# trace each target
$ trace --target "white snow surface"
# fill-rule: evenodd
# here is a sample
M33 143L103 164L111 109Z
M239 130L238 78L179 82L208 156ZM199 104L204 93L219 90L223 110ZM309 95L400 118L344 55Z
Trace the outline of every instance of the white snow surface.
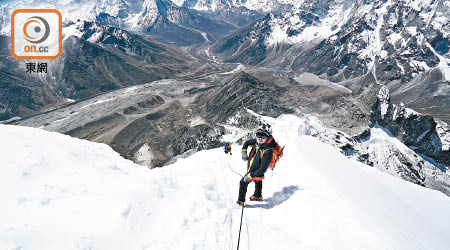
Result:
M332 4L330 6L327 16L323 18L317 23L315 23L310 26L306 25L305 21L300 18L300 13L304 11L302 7L303 1L298 1L290 11L283 13L276 18L272 18L269 22L271 33L265 42L268 46L272 46L283 43L292 44L297 44L303 42L310 42L316 40L321 40L330 37L339 32L341 27L349 17L351 9L348 2L339 0ZM298 35L290 36L288 34L288 30L293 28L298 29L303 27L304 29Z
M372 160L379 170L384 171L391 174L395 176L398 172L398 166L403 165L399 161L395 156L399 152L411 162L417 162L417 156L415 152L402 143L396 138L390 135L389 131L386 130L377 124L375 127L371 128L370 132L371 136L368 140L362 143L363 146L367 148L370 156L369 158ZM429 166L425 166L424 169Z
M166 167L150 170L122 158L108 146L34 128L6 125L0 125L0 149L1 153L0 196L2 200L0 211L0 249L93 249L236 249L241 211L235 203L240 178L235 172L245 174L245 164L240 158L240 145L232 144L233 155L225 155L221 149L204 150ZM266 201L262 203L250 203L244 212L240 249L448 249L450 240L450 198L441 193L399 179L347 158L336 149L310 136L303 135L304 119L289 115L284 115L276 119L266 118L271 124L278 142L285 146L284 155L273 173L266 173L263 191ZM250 184L247 197L252 194L254 185Z
M150 146L146 143L144 143L144 145L136 152L134 156L135 160L136 163L143 166L150 166L152 158L153 158L153 154L152 154Z

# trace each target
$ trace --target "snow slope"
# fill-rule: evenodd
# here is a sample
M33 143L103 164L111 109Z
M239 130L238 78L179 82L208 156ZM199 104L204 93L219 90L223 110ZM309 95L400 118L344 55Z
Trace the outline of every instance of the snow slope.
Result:
M239 177L235 172L244 173L246 164L240 159L240 145L233 145L233 155L225 155L221 149L202 151L163 168L150 170L123 159L108 146L38 129L0 124L0 166L0 196L3 202L0 211L0 249L228 249L236 249L241 209L234 203L237 197ZM275 138L286 147L284 156L273 173L267 172L263 190L267 202L250 205L245 209L240 249L447 249L450 244L450 198L441 193L409 183L347 158L336 149L310 136L299 136L299 128L305 120L287 114L276 119L266 118L273 125ZM253 188L251 183L248 196L252 194Z

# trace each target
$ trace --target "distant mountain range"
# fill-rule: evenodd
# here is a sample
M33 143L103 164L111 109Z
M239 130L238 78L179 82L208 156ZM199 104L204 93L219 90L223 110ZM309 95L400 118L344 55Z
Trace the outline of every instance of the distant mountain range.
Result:
M306 0L298 4L288 11L277 14L269 14L261 20L230 35L215 44L210 51L227 61L292 71L297 73L308 72L357 91L370 83L387 84L392 92L392 98L424 113L434 115L450 123L450 83L450 27L449 23L450 5L448 1L441 0L431 1L418 0L386 1L330 1Z
M191 57L180 51L165 45L170 44L181 46L215 42L226 34L259 18L262 14L235 2L222 2L220 6L213 2L198 3L192 8L185 7L194 4L193 1L174 4L169 0L147 0L143 1L105 0L91 1L83 0L62 2L53 0L35 1L19 1L0 3L0 54L0 73L4 76L0 81L0 121L16 117L25 117L43 111L59 107L65 104L124 87L182 75L196 75L201 71L214 70L214 66ZM49 61L49 74L39 76L24 74L24 61L15 60L10 54L10 16L13 10L19 8L29 8L30 5L36 8L57 8L62 12L64 29L63 55L56 61ZM269 8L278 8L274 1ZM15 67L5 67L11 64Z
M51 0L26 2L18 0L6 5L0 6L0 13L6 14L0 20L0 31L5 35L9 34L9 17L13 9L34 7L35 8L56 8L61 11L65 23L74 22L78 20L93 21L110 26L118 27L135 33L153 36L153 39L163 42L184 46L207 42L214 42L238 28L256 20L261 17L262 13L244 6L256 6L250 2L245 5L236 2L220 1L209 1L205 2L189 1L175 3L169 0L140 0L136 1L114 0L102 0L92 1L84 0L64 2ZM287 5L274 1L266 4L269 6L265 11L280 8ZM263 5L258 5L256 9L260 9Z
M296 114L306 118L305 125L298 128L299 133L315 137L328 144L335 146L346 156L416 184L438 190L450 196L450 176L447 171L450 164L450 125L429 116L425 116L403 106L394 104L391 100L387 88L383 87L377 91L373 91L371 111L365 114L363 100L325 86L307 86L295 83L284 87L262 80L246 73L234 74L223 86L207 85L199 86L197 82L166 80L156 81L150 84L136 86L114 91L50 112L17 122L18 125L38 127L93 141L106 143L123 156L140 164L152 167L161 167L180 157L189 155L199 150L221 147L230 133L240 137L239 143L252 136L254 130L259 124L259 114L275 117L285 114ZM326 124L354 127L359 127L361 132L352 136L333 128ZM314 110L315 114L323 112L326 106L328 114L317 117L298 113L298 109L304 110Z
M54 61L48 61L48 74L25 74L25 62L14 59L10 52L10 38L6 36L0 36L0 52L2 56L0 60L0 73L4 76L0 81L0 102L1 108L0 117L4 120L15 116L24 117L45 110L52 109L71 102L88 98L117 89L160 79L171 78L189 72L193 74L200 69L197 60L184 55L178 51L156 42L117 28L106 26L93 22L80 21L76 23L68 23L65 28L62 57Z

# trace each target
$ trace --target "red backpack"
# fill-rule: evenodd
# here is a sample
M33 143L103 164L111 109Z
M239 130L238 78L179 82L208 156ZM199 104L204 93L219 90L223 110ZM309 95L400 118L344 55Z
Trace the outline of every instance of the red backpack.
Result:
M268 167L269 169L273 169L278 161L283 155L284 146L282 147L277 143L276 142L276 146L272 148L272 158L270 163ZM262 159L264 152L262 151L261 150L260 157Z

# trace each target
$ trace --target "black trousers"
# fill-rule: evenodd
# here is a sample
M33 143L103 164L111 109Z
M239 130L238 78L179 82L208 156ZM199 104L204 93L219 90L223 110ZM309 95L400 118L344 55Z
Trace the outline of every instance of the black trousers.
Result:
M241 201L245 201L245 199L247 191L248 186L250 182L245 182L243 177L240 182L239 195L238 200ZM254 181L255 185L255 190L253 196L257 197L261 197L262 195L262 181Z

